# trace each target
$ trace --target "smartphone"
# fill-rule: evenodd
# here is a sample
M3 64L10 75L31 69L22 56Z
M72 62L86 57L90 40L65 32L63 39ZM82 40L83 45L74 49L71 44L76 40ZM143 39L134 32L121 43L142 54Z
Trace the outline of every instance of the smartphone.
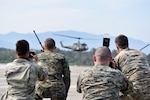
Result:
M110 42L110 38L103 38L103 46L109 47Z
M36 53L35 51L30 51L29 56L29 58L34 58L32 57L37 54Z

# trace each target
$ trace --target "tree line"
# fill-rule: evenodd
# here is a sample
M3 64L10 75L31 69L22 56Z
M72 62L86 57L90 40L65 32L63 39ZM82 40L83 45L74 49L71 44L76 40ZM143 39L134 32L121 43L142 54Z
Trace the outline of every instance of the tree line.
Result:
M85 52L78 52L72 51L60 50L59 47L56 51L57 53L61 53L65 55L68 60L69 64L70 65L85 66L92 66L94 65L93 60L93 55L96 49L94 48L89 51ZM0 63L6 63L11 62L16 58L15 51L15 50L4 48L0 48ZM115 57L117 55L117 51L115 50L113 50L112 53L112 57ZM147 55L147 57L150 65L150 54ZM41 52L40 50L36 50L36 52L37 54Z

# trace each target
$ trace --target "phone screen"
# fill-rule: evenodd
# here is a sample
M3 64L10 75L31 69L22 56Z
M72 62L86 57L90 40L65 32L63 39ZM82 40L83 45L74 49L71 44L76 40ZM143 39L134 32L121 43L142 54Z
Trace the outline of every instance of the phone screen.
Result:
M103 38L103 46L109 47L110 38Z

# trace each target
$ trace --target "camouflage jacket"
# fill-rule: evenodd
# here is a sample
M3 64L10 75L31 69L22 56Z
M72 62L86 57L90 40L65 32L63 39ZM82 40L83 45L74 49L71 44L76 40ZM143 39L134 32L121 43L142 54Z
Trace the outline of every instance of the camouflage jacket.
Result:
M127 49L122 50L115 58L116 59L114 59L119 69L126 75L128 79L132 81L134 85L134 91L136 95L141 95L141 99L144 100L150 100L148 99L143 99L146 98L150 98L150 69L149 64L147 58L145 54L139 51L132 49L127 48ZM139 97L137 98L140 100Z
M121 71L113 69L108 66L104 65L97 65L92 68L93 69L88 69L81 73L78 78L77 83L77 92L81 93L82 91L83 93L83 100L119 100L119 93L120 91L125 94L127 94L132 91L132 83L129 81L128 80Z
M6 80L8 84L8 86L7 93L6 93L2 96L1 100L34 100L35 90L35 84L37 80L37 79L42 80L46 79L45 78L45 74L46 75L43 71L43 69L37 65L38 64L32 62L25 59L15 59L12 63L8 63L6 66L5 77L6 75Z
M48 79L44 81L39 81L37 84L37 93L42 97L44 97L44 94L43 96L42 91L44 91L49 88L52 93L52 95L68 96L67 95L70 85L70 70L69 65L67 60L64 56L64 55L58 53L50 52L52 51L47 51L45 52L41 53L38 55L39 61L40 59L40 64L43 68L47 68L48 70ZM49 94L50 94L50 92L46 97L52 97Z

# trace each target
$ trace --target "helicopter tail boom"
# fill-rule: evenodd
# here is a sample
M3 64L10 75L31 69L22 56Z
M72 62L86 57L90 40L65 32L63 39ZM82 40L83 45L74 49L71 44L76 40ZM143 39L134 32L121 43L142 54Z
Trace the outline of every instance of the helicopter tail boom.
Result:
M62 42L63 41L60 41L61 47L71 49L73 49L69 46L64 46Z

